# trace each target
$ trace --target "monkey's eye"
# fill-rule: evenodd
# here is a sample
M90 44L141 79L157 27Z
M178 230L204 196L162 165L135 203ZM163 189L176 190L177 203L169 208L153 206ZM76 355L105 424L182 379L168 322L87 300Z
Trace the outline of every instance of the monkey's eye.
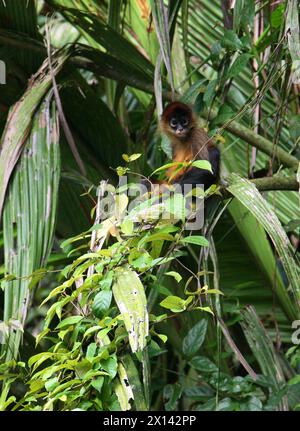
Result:
M176 119L174 118L173 117L170 121L170 126L174 128L174 127L178 126L176 125L178 124Z
M182 126L185 127L188 125L188 119L187 118L183 118L181 122Z

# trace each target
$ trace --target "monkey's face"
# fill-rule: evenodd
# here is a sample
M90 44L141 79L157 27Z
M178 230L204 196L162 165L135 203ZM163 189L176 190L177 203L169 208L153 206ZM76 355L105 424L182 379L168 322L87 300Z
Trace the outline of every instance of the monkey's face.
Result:
M191 130L195 125L195 121L193 115L192 109L186 104L181 102L172 102L165 108L162 114L160 122L160 130L168 135L171 140L175 137L174 145L178 139L185 142L189 138Z
M190 120L187 114L184 112L176 111L172 116L169 121L169 125L170 129L174 135L175 135L179 138L183 138L187 137L188 134L190 129Z
M184 140L189 137L193 121L192 111L189 106L181 102L171 102L165 109L162 115L161 122L161 129L163 133L167 133L171 138L176 137L177 139Z

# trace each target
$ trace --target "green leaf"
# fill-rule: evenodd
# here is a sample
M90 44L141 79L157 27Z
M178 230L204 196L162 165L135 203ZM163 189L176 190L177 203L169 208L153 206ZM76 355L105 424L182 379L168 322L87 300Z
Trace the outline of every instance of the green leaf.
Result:
M107 372L110 376L112 380L116 375L117 373L118 364L116 355L114 355L105 360L101 360L101 368Z
M90 370L91 370L92 366L90 362L86 359L82 359L75 367L75 371L76 375L77 378L82 380L87 372Z
M246 306L241 312L243 318L241 324L244 333L248 343L257 361L264 376L270 379L271 384L269 386L270 393L275 396L277 396L283 386L286 390L285 383L285 378L281 363L272 341L262 323L256 313L255 309L251 306ZM281 409L284 405L282 401Z
M163 393L164 399L168 400L165 404L165 410L168 411L172 411L176 409L176 406L177 402L181 395L182 391L182 386L178 383L174 383L176 384L169 384L164 387Z
M112 292L107 290L103 290L96 294L96 295L93 301L92 307L92 311L95 316L99 318L101 318L109 308L111 303L112 296Z
M175 279L178 283L182 280L182 276L177 272L173 271L170 271L168 272L164 275L168 275L174 277Z
M93 326L87 329L84 334L84 337L86 337L91 334L97 331L100 331L101 327L102 326L96 325L94 326Z
M228 191L234 196L247 208L264 228L269 235L275 247L283 265L285 271L290 283L292 292L295 296L296 301L299 301L300 296L299 275L297 269L297 264L295 260L293 251L289 240L274 211L267 201L262 196L254 185L249 180L242 178L236 174L231 174L228 179L229 183Z
M134 225L133 221L129 219L125 219L122 223L120 227L121 227L121 231L127 236L129 236L133 234L134 229Z
M247 54L242 54L237 57L237 58L231 66L228 72L228 78L232 78L236 77L241 73L248 63L250 58L253 57L251 56L253 55L245 53Z
M229 212L243 239L262 272L266 275L268 281L264 295L268 292L268 287L274 290L279 302L289 319L293 320L297 318L297 309L292 297L288 293L281 277L279 269L276 264L276 259L268 236L262 225L257 223L257 220L251 212L246 212L244 205L235 198L228 206ZM241 251L236 248L239 255L234 258L237 261L233 265L231 272L233 272L236 265L244 267L249 258L245 249L243 253L245 258L242 258ZM243 278L243 274L239 271L236 281L231 280L230 284L240 283ZM245 278L250 279L254 275L253 272L246 270L248 275ZM259 286L254 296L263 294ZM224 252L227 256L230 251L229 246ZM239 262L240 259L245 259L245 264ZM260 277L259 271L256 276ZM238 246L240 250L242 245ZM255 231L255 237L253 234Z
M279 28L281 25L282 21L284 18L285 5L283 3L281 4L280 4L272 11L270 19L271 25L274 28Z
M218 367L209 359L207 357L201 356L195 356L190 362L191 366L197 370L206 373L210 373L218 371Z
M170 141L167 136L163 135L161 140L161 144L160 145L163 152L165 153L168 158L168 159L172 159L172 147Z
M211 81L210 82L207 86L206 92L205 93L203 97L203 101L207 104L206 105L210 107L216 94L216 88L219 80L215 79Z
M242 42L241 42L236 33L232 30L225 30L224 35L221 40L221 45L225 48L230 51L235 51L241 49L243 46Z
M288 384L291 385L295 385L299 383L300 383L300 375L297 375L295 376L288 381Z
M59 382L57 377L55 377L53 378L48 380L45 384L45 389L49 392L50 392L54 389L59 385Z
M195 235L193 236L189 236L181 239L180 242L184 243L185 244L193 244L203 246L209 246L209 243L207 239L202 236L199 236Z
M174 241L174 237L171 234L162 232L157 232L159 233L155 233L148 236L146 236L139 242L138 247L138 248L142 248L146 243L156 241Z
M190 163L188 162L170 162L158 168L152 172L151 176L159 172L164 171L170 168L171 167L175 167L179 168L184 167L190 165Z
M153 78L154 73L154 67L139 50L124 37L111 27L103 23L96 13L93 13L82 11L75 7L71 8L61 7L61 0L48 0L49 3L57 10L63 14L73 25L83 31L89 43L89 45L97 48L101 46L115 58L120 60L127 64L134 66L134 68Z
M168 339L168 337L166 335L158 333L155 334L155 335L162 340L163 343L166 343Z
M185 310L186 310L186 302L182 298L175 296L171 295L173 296L169 296L163 300L160 304L163 307L169 309L174 312L181 312Z
M211 164L209 161L205 160L197 160L193 162L192 161L192 166L200 169L207 170L213 174Z
M148 336L149 328L149 321L147 309L147 301L144 288L136 272L128 269L118 268L116 271L116 280L112 288L114 297L123 319L126 329L128 333L129 341L132 351L134 352L145 349L146 344L146 337Z
M92 380L91 384L92 388L93 386L100 394L103 386L104 381L104 377L102 376L101 376L97 377L98 378Z
M129 256L128 261L130 264L134 269L138 269L140 271L144 270L148 268L152 265L153 260L149 253L147 252L140 252L136 250L134 250Z
M198 309L200 310L208 313L214 315L214 314L210 307L206 306L207 307L202 307L198 306L200 307L196 307L193 309Z
M1 140L0 176L1 180L0 187L0 216L1 218L5 194L8 183L13 170L20 156L25 141L32 122L33 115L41 101L51 86L52 80L48 67L48 58L43 64L37 73L31 81L25 93L10 112ZM65 54L52 58L53 66L53 74L55 75L59 72L67 57Z
M290 115L289 118L289 132L292 140L295 141L300 137L300 119L299 115Z
M71 316L61 321L56 327L56 329L60 329L68 326L77 324L79 322L83 319L83 316Z
M129 156L128 154L122 154L122 158L128 163L136 160L141 157L142 154L140 153L136 153L138 154L133 154Z
M119 369L119 375L122 382L123 379L123 383L128 386L128 382L133 395L136 408L137 411L144 411L148 410L146 404L144 392L144 388L142 384L139 376L139 372L133 360L130 355L126 355L121 358L122 363ZM124 366L122 371L122 364Z
M184 337L182 346L183 354L187 357L191 357L195 355L200 348L204 341L206 335L207 327L207 320L203 319L202 318L195 326L189 330L188 334Z
M5 299L3 320L7 322L12 316L14 320L23 321L26 317L29 305L30 289L38 280L43 272L42 268L48 258L52 245L57 209L60 169L60 152L58 115L54 104L50 102L51 95L45 96L45 93L51 82L45 65L40 72L43 78L38 74L32 82L30 87L21 100L14 107L7 123L8 129L3 135L0 162L4 162L5 166L0 186L5 186L6 173L12 168L17 160L16 156L22 153L11 177L3 212L4 250L5 271L9 274L15 274L19 277L14 281L1 283L5 288ZM20 331L10 331L7 342L1 346L1 351L5 353L4 361L18 356L18 349L22 338ZM10 256L9 250L15 250L13 260ZM46 99L41 102L43 95ZM15 216L22 213L21 217ZM33 112L37 109L33 118Z
M86 359L91 360L93 359L97 350L97 344L93 342L94 343L89 344L87 348L86 355Z
M52 352L43 352L41 353L40 353L30 357L30 358L28 361L28 365L30 368L33 364L38 363L39 365L46 360L56 355Z

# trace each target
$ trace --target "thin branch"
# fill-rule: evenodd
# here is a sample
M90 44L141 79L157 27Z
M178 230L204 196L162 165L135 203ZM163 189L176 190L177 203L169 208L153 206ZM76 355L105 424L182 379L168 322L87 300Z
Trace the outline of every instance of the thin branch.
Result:
M257 375L246 360L236 345L231 336L223 320L219 317L218 318L218 319L222 332L231 348L236 355L238 360L251 377L255 380L257 380Z
M300 187L296 177L296 175L291 176L287 177L280 175L276 175L271 177L266 177L250 180L257 188L260 192L267 191L298 191ZM221 191L224 199L232 197L226 188L226 184L221 186ZM226 183L226 179L225 182Z
M251 180L251 182L254 183L258 190L263 191L279 190L288 191L288 190L293 191L298 191L300 187L298 181L297 183L296 175L294 176L285 177L280 175L276 176L260 178Z

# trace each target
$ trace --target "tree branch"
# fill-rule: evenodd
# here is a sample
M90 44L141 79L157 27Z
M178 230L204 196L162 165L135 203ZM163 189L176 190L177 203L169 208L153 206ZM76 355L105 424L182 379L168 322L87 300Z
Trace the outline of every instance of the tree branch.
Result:
M296 175L294 176L285 177L280 175L276 175L272 177L267 177L251 180L251 182L255 184L259 191L278 190L295 191L299 190L299 183L297 182Z
M293 176L286 177L282 175L276 175L272 177L265 177L257 179L250 180L257 188L260 192L267 191L298 191L300 186L296 179L296 175L291 175ZM221 187L222 196L226 199L233 196L226 190L226 185Z
M275 155L281 164L287 167L297 169L299 162L297 158L291 155L281 148L274 148L274 144L270 141L241 124L233 120L223 125L223 127L231 133L238 137L242 139L253 146L259 149L266 154L270 156ZM212 120L217 116L217 113L213 110L208 113L204 113L207 119Z

